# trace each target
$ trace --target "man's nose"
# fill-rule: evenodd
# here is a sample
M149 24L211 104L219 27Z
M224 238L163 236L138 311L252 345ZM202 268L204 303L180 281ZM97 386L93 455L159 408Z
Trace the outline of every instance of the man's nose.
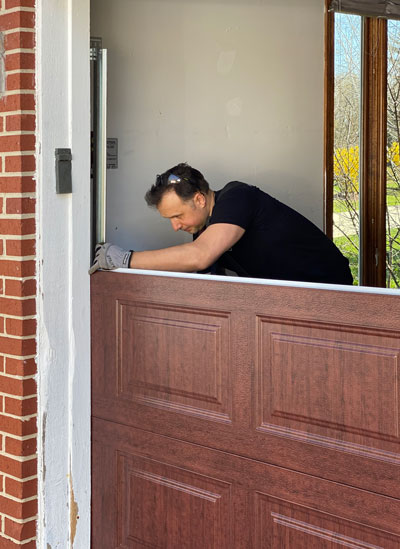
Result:
M170 222L171 220L172 227L174 231L178 231L182 226L179 220L175 219L171 219Z

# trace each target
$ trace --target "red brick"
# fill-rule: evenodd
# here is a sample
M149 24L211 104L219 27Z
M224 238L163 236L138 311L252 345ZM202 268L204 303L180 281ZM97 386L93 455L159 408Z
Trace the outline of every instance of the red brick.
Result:
M35 273L35 261L31 260L23 261L4 260L0 260L0 276L24 277L33 276Z
M36 183L32 176L2 176L0 179L0 192L5 193L34 192L36 188ZM25 128L9 128L7 131L23 130ZM7 123L9 118L14 118L14 116L9 116L11 117L7 117ZM23 117L32 115L22 115ZM17 118L21 115L16 115Z
M4 298L0 297L0 314L4 314L14 316L33 316L36 312L36 304L35 299L17 300L18 299Z
M7 416L0 415L0 430L7 433L17 436L28 436L37 433L37 421L35 416L27 421Z
M35 397L25 399L21 399L11 398L5 395L4 408L4 412L7 414L17 415L22 417L35 414L37 411L37 398Z
M11 520L6 517L4 524L4 534L14 539L21 541L32 538L36 536L36 520L31 521L23 523L18 523Z
M32 73L19 73L17 74L9 74L6 79L6 91L25 90L35 90L35 75Z
M23 396L36 395L37 391L37 386L35 381L33 378L25 379L26 380L17 379L5 376L0 376L0 385L2 393L7 393L11 395L19 396ZM15 433L16 435L21 436L21 433Z
M19 11L0 15L0 28L4 31L13 29L26 28L34 28L35 24L35 16L33 12Z
M25 502L19 502L0 496L0 512L17 519L23 519L35 516L37 513L37 499Z
M20 156L7 156L5 160L5 172L31 172L35 171L35 155L22 155Z
M4 249L4 245L3 240L0 240L0 255L3 255ZM2 200L4 199L0 199L0 209L1 207L0 211L2 211Z
M5 480L5 491L7 494L20 499L24 499L35 496L37 493L37 480L35 479L30 480L26 481L19 481L6 477Z
M6 131L35 131L36 125L36 119L35 115L27 114L20 115L13 115L7 116L6 121Z
M4 317L0 317L0 335L4 333L5 321Z
M34 94L29 93L27 94L21 94L7 95L0 99L0 112L18 111L25 110L35 110L35 99Z
M36 242L33 238L28 240L6 240L6 252L8 256L30 256L35 255L35 246ZM8 208L8 201L7 206Z
M24 31L16 31L5 36L4 40L4 44L5 50L21 49L33 49L35 46L35 36L34 32Z
M27 457L36 454L37 446L36 437L21 441L6 436L5 443L5 453L21 457Z
M22 462L6 456L0 454L0 469L4 474L8 474L18 478L22 479L33 476L37 474L37 459L35 458L31 460L23 461Z
M23 336L36 335L36 319L27 319L23 320L6 318L6 332L8 335Z
M8 338L10 337L0 336L0 353L7 354L15 356L25 356L32 355L36 353L36 341L34 338L30 339ZM1 392L7 392L6 390Z
M23 297L27 297L36 295L36 281L33 279L23 281L17 280L13 280L5 279L5 294L9 296Z
M4 538L0 532L0 544L1 549L21 549L21 545L20 542L14 542L9 539ZM23 545L23 549L37 549L36 545L36 541L33 541Z
M22 219L0 219L0 235L30 235L35 233L35 218L24 218Z
M4 357L2 356L0 356L0 372L4 372L5 370L4 361ZM17 375L19 374L15 374L13 375ZM28 373L27 375L29 375Z
M26 197L19 198L7 198L6 205L6 214L22 214L35 213L35 209L36 201L34 198ZM24 137L30 137L29 135Z
M10 9L18 7L35 7L35 0L5 0L5 9Z
M4 121L3 117L0 117L0 132L3 132L4 128Z
M35 69L35 54L26 52L18 52L14 53L7 54L6 52L5 61L5 68L6 72L11 71L22 69Z
M0 136L0 151L3 152L29 151L35 151L35 135L6 135L4 136Z
M9 375L28 376L33 375L37 373L37 366L34 358L28 359L15 359L8 356L5 360L5 372Z

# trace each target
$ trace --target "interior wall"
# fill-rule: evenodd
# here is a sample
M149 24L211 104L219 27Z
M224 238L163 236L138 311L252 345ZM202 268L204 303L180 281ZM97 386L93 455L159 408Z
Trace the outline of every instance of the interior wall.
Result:
M108 85L108 136L119 139L119 169L108 170L107 215L107 239L128 248L139 249L163 247L187 240L191 236L173 232L169 223L147 207L143 197L157 175L179 162L185 161L202 171L213 189L219 189L228 181L239 180L256 185L298 210L322 227L323 217L323 31L324 1L318 0L170 0L91 0L91 36L101 36L109 58Z

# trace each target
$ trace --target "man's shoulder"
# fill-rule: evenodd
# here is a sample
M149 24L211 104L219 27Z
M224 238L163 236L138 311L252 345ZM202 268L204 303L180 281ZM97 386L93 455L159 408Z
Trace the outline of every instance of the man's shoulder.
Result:
M218 192L223 193L225 193L234 189L240 188L243 189L248 189L255 188L255 187L243 182L239 181L230 181Z
M216 192L216 199L220 201L223 197L225 200L235 196L245 195L252 194L259 189L256 187L240 181L229 181L223 188Z

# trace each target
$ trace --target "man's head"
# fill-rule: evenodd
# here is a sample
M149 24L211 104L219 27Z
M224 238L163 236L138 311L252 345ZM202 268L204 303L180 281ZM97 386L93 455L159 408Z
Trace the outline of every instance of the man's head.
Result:
M149 206L155 206L163 217L170 219L174 231L181 230L194 234L204 227L210 212L210 201L209 197L210 193L209 185L200 172L185 163L181 163L162 174L157 176L156 182L146 194L145 199Z

